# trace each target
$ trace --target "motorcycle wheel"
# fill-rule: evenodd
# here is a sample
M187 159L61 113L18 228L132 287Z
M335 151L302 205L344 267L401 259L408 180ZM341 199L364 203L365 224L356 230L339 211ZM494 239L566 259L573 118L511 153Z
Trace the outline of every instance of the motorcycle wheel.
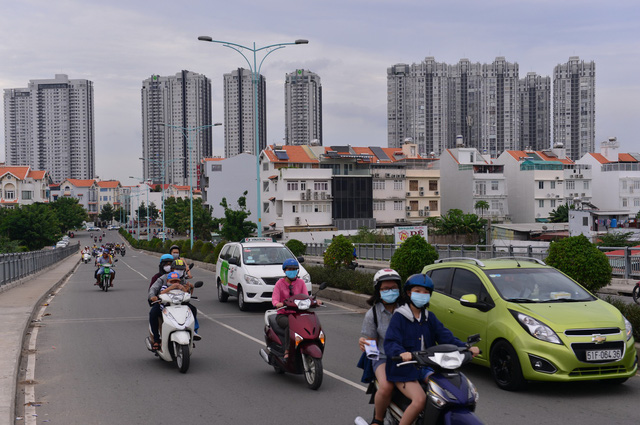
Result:
M323 378L323 371L322 360L303 354L301 354L304 369L304 373L305 379L309 388L313 390L317 390L321 386Z
M188 371L190 363L189 346L187 345L182 345L175 343L174 344L175 361L178 368L181 373L185 373Z
M104 291L107 292L108 292L109 287L109 283L107 279L106 281L103 281L102 286Z
M219 280L217 283L217 293L219 302L223 303L227 302L229 296L228 293L224 292L224 291L220 282Z
M496 343L491 350L490 356L491 372L496 383L501 389L511 391L517 391L526 387L526 381L522 375L522 371L517 354L512 346L506 341L503 340Z
M237 290L238 306L241 312L242 311L248 311L249 307L249 305L245 302L244 295L242 287L239 284Z
M636 285L633 290L632 293L633 300L638 304L640 304L640 286L638 285Z

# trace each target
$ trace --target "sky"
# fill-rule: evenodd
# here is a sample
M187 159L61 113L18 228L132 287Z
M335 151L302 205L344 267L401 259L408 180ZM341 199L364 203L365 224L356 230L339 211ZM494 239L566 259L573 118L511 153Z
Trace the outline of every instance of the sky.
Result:
M273 53L265 60L261 70L267 81L267 143L282 143L284 136L284 75L303 67L321 76L323 93L323 145L387 146L386 68L398 63L419 63L429 56L452 65L464 57L473 62L490 63L499 55L519 64L521 79L529 72L552 77L553 68L573 56L596 63L596 150L607 137L616 136L623 152L640 152L640 3L636 0L599 1L585 0L429 0L214 1L120 0L0 0L0 89L27 87L30 79L53 78L55 74L66 74L72 79L90 79L94 85L96 169L100 179L118 179L124 184L136 184L130 175L142 175L141 81L155 74L165 76L188 70L206 75L212 80L213 122L223 122L223 74L247 65L242 57L229 48L196 40L202 35L243 45L263 46L308 38L310 44L291 46ZM222 127L213 128L214 156L224 155ZM4 119L0 124L0 162L4 160Z

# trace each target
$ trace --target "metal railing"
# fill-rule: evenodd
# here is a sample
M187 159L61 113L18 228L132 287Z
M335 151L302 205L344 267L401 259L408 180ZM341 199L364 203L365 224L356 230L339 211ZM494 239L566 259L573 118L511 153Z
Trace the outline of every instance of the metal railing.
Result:
M0 254L0 287L13 281L21 279L29 275L39 271L78 252L80 243L77 243L63 248L49 249L35 251L4 254Z
M440 259L455 257L470 257L480 259L486 259L509 256L522 256L540 259L544 261L548 254L547 247L526 246L466 245L457 245L435 244L433 246L438 253ZM626 279L640 278L640 250L627 247L598 247L602 252L606 253L612 268L612 275ZM398 247L394 244L355 243L358 259L380 261L389 261ZM324 243L311 243L306 245L306 255L321 256L330 244Z

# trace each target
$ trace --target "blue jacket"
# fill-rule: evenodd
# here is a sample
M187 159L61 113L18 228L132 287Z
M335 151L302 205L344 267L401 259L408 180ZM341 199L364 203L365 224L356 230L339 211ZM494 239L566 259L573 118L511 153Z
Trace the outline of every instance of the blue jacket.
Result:
M409 305L405 304L395 310L390 322L385 338L384 347L388 360L386 364L386 373L388 381L397 382L405 382L419 380L419 370L413 365L396 366L397 362L391 360L391 356L397 356L404 352L420 351L437 344L453 344L462 347L466 344L457 338L439 321L435 315L427 310L423 310L420 320L415 319Z

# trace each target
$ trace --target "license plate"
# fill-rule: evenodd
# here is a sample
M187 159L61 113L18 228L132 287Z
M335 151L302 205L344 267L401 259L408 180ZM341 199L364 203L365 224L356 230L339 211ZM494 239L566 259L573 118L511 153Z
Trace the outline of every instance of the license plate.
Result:
M617 360L622 359L622 351L618 349L619 350L604 350L586 351L586 360L589 361Z

